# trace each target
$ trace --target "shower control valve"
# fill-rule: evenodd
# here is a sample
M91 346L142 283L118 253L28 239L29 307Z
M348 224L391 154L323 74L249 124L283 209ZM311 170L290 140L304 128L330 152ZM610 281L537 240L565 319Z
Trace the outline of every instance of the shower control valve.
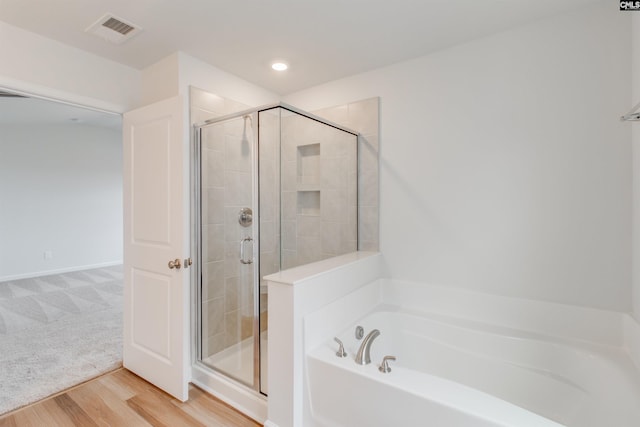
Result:
M240 209L238 216L238 220L239 224L243 227L248 227L252 225L253 217L253 213L251 208L245 207Z

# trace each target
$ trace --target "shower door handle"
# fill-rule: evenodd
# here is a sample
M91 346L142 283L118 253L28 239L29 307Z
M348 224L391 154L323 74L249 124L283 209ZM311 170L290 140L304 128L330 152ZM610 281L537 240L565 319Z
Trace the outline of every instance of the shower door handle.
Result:
M252 256L253 248L251 248L250 254L250 258L245 258L245 254L246 250L245 249L246 245L253 242L253 239L250 237L246 237L240 241L240 262L243 264L252 264L253 262Z

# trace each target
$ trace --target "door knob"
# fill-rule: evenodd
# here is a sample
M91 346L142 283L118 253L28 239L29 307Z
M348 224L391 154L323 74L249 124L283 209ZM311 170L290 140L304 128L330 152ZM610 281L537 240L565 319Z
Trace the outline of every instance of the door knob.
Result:
M169 269L180 269L181 267L181 262L179 258L176 259L168 262L168 265Z

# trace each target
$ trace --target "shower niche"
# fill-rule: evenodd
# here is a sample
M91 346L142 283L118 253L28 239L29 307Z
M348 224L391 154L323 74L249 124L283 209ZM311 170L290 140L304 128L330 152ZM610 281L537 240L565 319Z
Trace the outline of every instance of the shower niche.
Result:
M297 147L297 180L298 190L315 191L319 190L320 178L320 143L311 143L313 144L299 145Z
M358 134L354 132L287 105L279 104L210 120L195 127L194 152L195 172L195 233L196 239L197 317L196 364L240 383L258 393L268 395L267 361L268 321L268 295L264 276L286 269L355 251L358 247ZM241 217L250 211L253 219L250 223Z
M296 166L297 176L297 214L302 215L313 216L320 217L320 143L312 143L314 144L300 145L297 146L297 162Z

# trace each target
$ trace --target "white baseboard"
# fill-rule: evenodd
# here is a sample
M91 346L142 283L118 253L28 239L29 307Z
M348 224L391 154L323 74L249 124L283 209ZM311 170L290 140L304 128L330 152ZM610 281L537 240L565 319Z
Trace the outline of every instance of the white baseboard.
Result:
M278 425L274 423L269 420L268 420L264 423L264 427L279 427Z
M26 273L16 275L4 276L0 276L0 282L14 280L25 279L65 273L85 270L108 267L122 264L124 262L121 260L109 262L94 264L70 267L59 269L36 272Z

